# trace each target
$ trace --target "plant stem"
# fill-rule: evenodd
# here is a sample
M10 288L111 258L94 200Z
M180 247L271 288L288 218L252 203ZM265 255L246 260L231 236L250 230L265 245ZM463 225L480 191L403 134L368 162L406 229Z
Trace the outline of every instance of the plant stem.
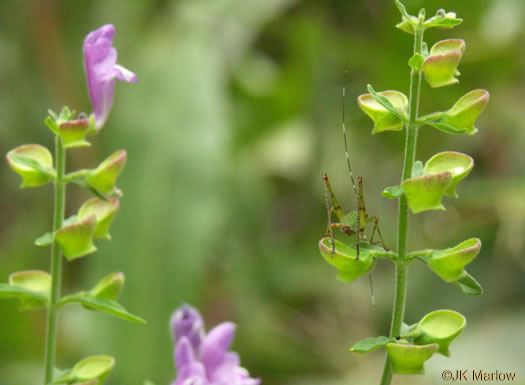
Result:
M405 312L407 280L407 263L406 259L407 251L406 243L407 239L408 221L408 209L406 197L402 195L399 202L398 236L397 240L398 258L395 263L396 265L396 273L395 290L390 337L396 337L400 334ZM416 71L412 68L410 79L409 112L409 121L406 126L406 135L404 164L401 182L411 177L412 169L415 159L417 136L418 128L417 121L422 74L421 71ZM414 36L414 53L421 54L423 39L423 33L422 22L420 18L420 22ZM392 376L390 357L386 354L384 369L380 385L390 385Z
M51 246L51 270L52 284L47 319L46 342L44 363L45 369L45 376L44 385L48 385L52 384L53 378L53 372L55 364L56 339L57 323L58 303L60 296L61 266L62 262L60 249L55 239ZM54 214L53 234L62 227L65 210L65 190L66 184L64 180L66 156L61 137L57 136L55 142L56 169L57 177L55 183Z

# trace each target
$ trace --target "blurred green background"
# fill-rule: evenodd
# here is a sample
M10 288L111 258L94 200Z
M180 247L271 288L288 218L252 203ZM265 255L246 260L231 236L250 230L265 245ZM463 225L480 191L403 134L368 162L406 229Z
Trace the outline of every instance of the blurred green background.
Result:
M292 0L74 1L1 1L0 7L0 153L24 143L40 143L52 148L52 136L42 122L49 107L57 111L65 104L79 111L90 112L81 51L84 35L105 23L115 23L119 63L137 73L140 81L135 85L117 84L115 105L107 125L90 148L70 151L68 168L92 167L116 149L128 149L128 164L118 183L125 195L112 230L113 242L99 242L97 254L65 265L63 293L87 289L108 272L123 271L128 279L120 301L129 309L149 321L142 327L74 306L61 313L58 363L64 368L87 355L105 353L117 356L117 365L108 384L141 384L146 377L161 385L173 381L172 343L167 324L172 311L186 301L201 309L209 327L229 319L239 324L234 349L241 353L243 365L267 384L292 385L378 384L384 357L380 350L362 357L347 351L360 338L388 333L393 295L393 265L382 261L374 272L376 307L371 305L367 276L350 285L335 280L335 271L321 259L316 243L327 228L321 172L327 172L345 208L354 208L355 202L346 170L341 129L341 86L347 85L346 111L350 155L355 173L364 176L366 205L370 215L379 215L387 246L395 246L397 206L379 195L384 187L399 182L404 134L393 133L371 136L371 121L358 110L355 99L371 82L377 90L395 89L408 93L408 61L412 47L411 36L393 28L400 18L392 0ZM410 216L410 249L450 247L471 236L483 239L483 250L468 270L485 286L483 297L467 297L453 284L446 284L418 262L410 266L406 322L417 322L426 312L447 307L465 313L469 326L452 346L452 358L436 357L428 362L426 377L395 377L393 384L442 384L441 372L446 369L515 370L522 384L525 380L525 245L525 110L522 103L525 96L525 2L521 0L405 0L411 14L424 6L431 15L439 8L454 11L466 21L454 30L431 30L424 36L429 45L448 36L467 40L460 85L432 90L423 83L421 113L447 109L461 96L474 88L487 88L492 100L477 124L480 133L472 137L446 135L426 126L421 130L417 158L424 161L440 150L468 152L477 161L473 172L459 187L460 200L446 199L447 211ZM19 178L4 164L0 169L0 281L5 282L10 272L26 269L48 269L48 250L34 247L31 240L50 229L52 217L52 187L19 191ZM0 301L0 385L40 384L44 336L44 312L18 312L17 302ZM68 212L72 214L89 195L73 186L68 189Z

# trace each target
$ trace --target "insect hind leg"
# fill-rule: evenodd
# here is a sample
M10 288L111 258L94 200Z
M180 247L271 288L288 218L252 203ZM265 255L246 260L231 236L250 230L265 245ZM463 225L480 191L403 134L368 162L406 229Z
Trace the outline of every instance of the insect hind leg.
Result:
M328 224L327 235L329 234L330 235L331 243L332 247L331 256L332 258L335 253L335 241L333 233L333 225L331 221L332 208L330 207L329 196L328 185L329 187L328 180L326 174L323 174L324 187L325 197L325 202L327 213Z
M389 251L389 248L386 247L384 240L379 227L379 217L375 216L368 219L368 222L372 222L375 224L374 225L370 239L370 243L375 244L373 240L376 230L380 238L380 241L385 251Z

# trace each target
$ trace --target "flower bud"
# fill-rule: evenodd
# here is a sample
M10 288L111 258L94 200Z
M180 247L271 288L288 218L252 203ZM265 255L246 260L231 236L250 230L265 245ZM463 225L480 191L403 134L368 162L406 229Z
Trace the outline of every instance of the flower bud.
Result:
M390 343L385 345L385 347L392 363L392 372L396 374L424 374L424 362L431 358L434 353L438 350L438 344L418 345L411 345L404 343Z
M448 357L451 355L448 348L450 344L464 329L466 325L466 320L464 316L452 310L439 310L427 314L418 324L417 328L422 333L414 342L418 345L424 345L437 343L439 347L438 352Z
M460 39L453 40L451 39L438 42L431 48L429 57L425 59L422 69L426 79L431 87L440 87L458 83L458 79L454 77L459 75L457 68L465 49L465 42Z
M447 282L453 282L463 277L466 273L464 267L474 259L479 253L481 246L481 241L477 238L472 238L461 243L455 247L443 250L436 250L431 253L428 265L437 275Z
M6 156L9 166L23 178L23 181L20 187L22 188L39 186L47 183L52 180L55 174L53 167L53 158L50 152L43 146L36 144L28 144L17 147L9 152Z
M339 271L337 278L344 282L351 282L370 271L375 265L376 261L372 254L367 252L363 247L360 251L359 259L355 259L357 254L356 249L349 246L335 239L335 251L332 255L332 246L330 237L325 237L320 240L319 247L322 255L325 260Z
M90 143L85 140L85 135L89 132L90 128L90 119L79 119L77 120L73 120L67 121L61 124L58 128L58 132L62 139L64 148L69 148L90 146Z
M483 89L478 89L470 92L465 95L458 100L451 109L446 112L440 117L439 122L447 124L458 130L466 131L467 135L472 135L478 131L474 124L478 116L482 113L489 101L489 92Z
M123 286L125 281L125 275L121 272L116 272L110 274L99 281L93 289L89 293L93 296L99 298L111 300L116 300Z
M119 209L119 199L110 198L107 200L103 200L99 198L92 198L84 203L79 210L78 215L78 219L81 220L85 219L93 215L96 217L96 228L93 237L96 238L112 239L109 233L109 228Z
M388 110L382 105L370 94L363 94L358 97L358 103L363 112L373 120L374 124L373 134L385 131L399 131L403 129L404 123L402 119L391 111ZM377 94L384 97L398 110L406 116L408 109L408 99L404 94L397 91L384 91Z
M126 150L120 150L109 156L106 160L105 160L95 169L89 171L85 179L88 185L105 194L110 195L116 192L115 182L118 176L124 168L126 161Z
M204 337L205 333L204 328L204 322L199 312L193 307L189 305L183 305L173 313L170 322L173 340L176 344L181 338L186 337L191 345L195 354L199 355Z
M64 226L55 233L55 239L59 244L65 256L68 260L79 258L94 252L96 248L92 242L94 233L96 228L96 218L94 214L82 220L75 220L72 224L68 224Z
M458 198L455 187L457 183L467 176L474 166L474 161L470 156L457 152L443 152L435 155L426 162L423 170L423 174L428 175L448 171L452 173L452 180L449 186L445 192L446 195L456 198Z
M452 180L452 173L448 171L429 175L423 175L418 177L406 179L401 185L403 191L407 199L408 205L413 213L416 214L423 211L434 210L445 210L445 209L441 202L442 195L443 195L450 185Z

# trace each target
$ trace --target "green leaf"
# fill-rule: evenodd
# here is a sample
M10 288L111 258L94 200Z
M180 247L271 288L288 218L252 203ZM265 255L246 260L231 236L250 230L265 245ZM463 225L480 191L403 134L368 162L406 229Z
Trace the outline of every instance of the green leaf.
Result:
M128 312L123 306L116 302L111 300L95 297L87 293L82 292L74 295L64 297L60 300L59 305L63 306L67 304L76 303L81 304L87 307L102 311L125 320L144 324L147 322L143 319Z
M440 28L449 29L454 27L460 24L464 20L460 18L457 18L455 13L451 12L445 13L442 9L437 11L437 15L425 21L423 25L425 29L433 27Z
M419 72L421 69L425 60L422 55L416 52L409 60L408 65L412 68L417 72Z
M469 295L473 295L477 296L483 294L482 286L478 283L476 279L466 272L464 276L458 280L454 282L463 292L464 294Z
M465 128L458 128L444 122L436 121L425 121L424 123L429 125L442 131L446 133L453 134L459 134L466 133L467 129Z
M37 170L44 174L51 179L55 177L55 174L50 170L43 166L37 161L34 159L24 156L18 155L14 153L10 155L10 158L21 165L25 166L29 168Z
M392 90L388 90L377 93L374 90L374 95L371 93L358 96L358 105L365 114L371 118L374 124L373 134L385 131L399 131L403 129L406 119L406 115L408 111L408 99L403 93Z
M392 338L383 336L379 336L377 337L371 337L361 340L354 344L350 351L351 352L363 354L363 353L367 353L383 346L391 342L395 342L396 340Z
M402 3L400 0L395 0L395 4L399 11L400 11L401 15L407 18L411 18L412 16L408 14L406 7Z
M396 199L400 198L403 194L403 192L400 185L396 185L394 186L389 186L385 188L381 194L383 196L389 199Z
M58 135L58 127L55 122L56 116L55 114L53 119L53 117L51 116L46 117L46 119L44 121L45 125L56 135ZM50 115L52 112L53 114L55 113L50 110L49 111Z
M38 308L48 305L48 300L51 289L51 276L47 272L36 270L29 270L27 271L21 271L13 273L9 276L9 284L0 284L0 298L15 297L22 301L22 306L27 309Z
M454 19L444 18L445 19L437 20L431 24L433 27L448 28L452 28L462 23L463 19L459 19L459 18Z
M70 180L72 181L70 182L77 184L77 185L86 189L92 193L94 195L99 198L103 200L107 200L109 198L101 192L87 184L83 179L75 178L74 178Z
M51 244L53 241L53 234L50 232L48 232L44 234L36 239L35 239L34 243L36 246L43 247L51 245Z
M398 117L403 121L407 121L407 118L405 114L404 114L400 111L389 101L387 97L380 95L375 91L371 85L368 85L367 89L372 97L380 104L389 111L391 112Z
M43 306L47 301L47 297L44 295L24 287L9 285L11 284L0 283L0 298L18 298L22 300L29 299L35 300Z

